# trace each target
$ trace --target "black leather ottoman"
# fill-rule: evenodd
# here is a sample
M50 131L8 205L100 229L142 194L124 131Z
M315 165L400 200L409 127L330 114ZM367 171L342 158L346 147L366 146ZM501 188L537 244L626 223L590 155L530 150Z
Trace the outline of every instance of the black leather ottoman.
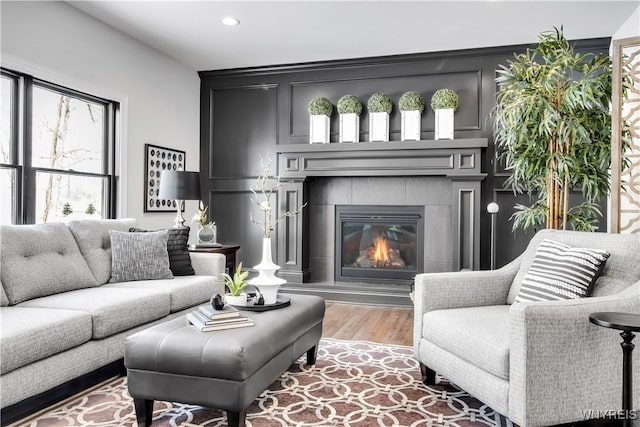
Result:
M154 400L160 400L194 404L227 411L228 426L245 426L246 407L284 371L306 351L308 364L314 364L319 340L321 336L325 307L323 298L305 295L288 295L291 299L291 305L281 309L262 312L242 312L255 321L255 326L250 327L203 333L192 327L184 317L165 322L135 334L127 338L125 350L125 364L128 376L128 390L134 401L139 426L151 426Z

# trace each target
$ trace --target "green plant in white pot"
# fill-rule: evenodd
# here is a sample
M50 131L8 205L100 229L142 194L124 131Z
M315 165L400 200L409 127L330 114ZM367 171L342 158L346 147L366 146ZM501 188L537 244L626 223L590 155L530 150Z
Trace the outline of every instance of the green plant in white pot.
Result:
M340 116L340 121L339 142L352 142L356 143L359 142L360 121L360 117L363 107L361 102L356 96L349 94L340 98L337 104L337 109Z
M232 278L228 273L223 273L223 277L225 281L225 286L228 291L225 295L225 300L228 304L236 306L245 306L247 302L247 295L243 292L248 284L247 278L250 272L242 271L242 261L237 266L236 270Z
M425 107L425 102L423 97L418 92L412 91L408 91L401 96L398 103L398 107L401 112L401 141L414 140L421 140L421 115Z
M333 106L330 100L324 97L316 97L311 100L308 106L308 111L310 115L310 143L329 143L330 127L330 117L333 111Z
M368 99L367 106L369 114L369 141L374 142L378 141L383 142L389 141L389 115L393 108L393 102L390 96L383 93L375 93Z
M436 91L431 99L431 106L435 113L435 139L454 139L454 111L458 108L459 102L459 96L451 89L444 88Z

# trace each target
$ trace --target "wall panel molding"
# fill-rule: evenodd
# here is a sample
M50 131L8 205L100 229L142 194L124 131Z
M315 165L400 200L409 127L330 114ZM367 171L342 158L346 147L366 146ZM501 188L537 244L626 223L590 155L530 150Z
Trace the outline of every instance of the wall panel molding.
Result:
M343 60L201 72L201 163L203 194L211 197L212 219L218 223L219 235L226 236L242 246L242 259L248 267L260 261L259 250L254 249L260 237L256 227L245 218L252 207L246 192L260 170L259 156L267 153L278 171L290 169L292 177L309 175L311 181L319 176L332 176L322 171L328 169L332 160L319 160L318 150L340 148L333 159L344 164L356 151L369 147L382 147L374 153L361 154L362 160L374 158L382 170L399 157L393 150L412 147L412 142L399 142L400 114L391 118L391 143L368 143L366 112L361 116L361 144L331 144L327 148L308 144L308 122L307 103L315 96L328 96L335 105L340 96L353 92L364 104L374 92L387 91L396 104L401 94L408 90L416 90L424 96L427 106L422 117L422 142L429 149L460 142L465 150L464 141L483 139L487 142L480 154L471 158L462 153L451 160L456 173L466 174L473 184L464 188L473 190L473 205L479 219L472 229L479 246L474 248L473 268L488 268L490 263L490 217L485 208L487 203L497 197L501 206L497 228L498 267L517 256L530 237L527 233L514 238L508 213L523 198L502 187L509 174L494 162L493 131L489 117L496 100L495 70L512 58L514 53L522 52L533 45L509 46ZM429 105L431 95L438 89L451 86L464 94L456 117L455 141L433 141L434 117ZM301 282L308 275L309 265L299 265L306 258L295 253L295 266L293 248L277 253L283 277ZM596 53L609 51L610 38L575 41L576 51ZM404 166L404 176L431 170L428 161ZM289 238L298 226L292 223L278 230L278 240ZM338 141L338 114L334 112L331 125L332 141ZM469 192L461 203L467 208L471 200ZM402 160L410 163L417 149ZM397 168L386 175L402 174L402 168ZM371 176L371 172L363 169L358 176ZM306 251L303 246L294 250Z

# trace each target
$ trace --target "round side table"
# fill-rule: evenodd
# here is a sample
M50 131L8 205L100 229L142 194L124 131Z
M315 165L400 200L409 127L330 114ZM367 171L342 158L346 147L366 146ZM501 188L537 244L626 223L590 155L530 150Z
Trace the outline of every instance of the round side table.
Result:
M640 332L640 315L628 313L608 312L599 312L590 314L589 319L591 323L603 327L622 331L620 334L623 340L621 344L623 355L623 379L622 402L622 408L625 414L624 427L632 427L632 421L630 414L633 409L632 404L633 381L632 376L632 352L634 348L632 341L635 337L634 332Z

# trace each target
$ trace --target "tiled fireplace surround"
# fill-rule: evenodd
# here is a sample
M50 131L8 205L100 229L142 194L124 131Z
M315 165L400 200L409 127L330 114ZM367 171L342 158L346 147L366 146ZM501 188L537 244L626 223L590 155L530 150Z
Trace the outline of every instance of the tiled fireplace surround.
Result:
M407 285L356 283L338 283L334 281L335 267L335 206L340 205L407 205L424 207L424 272L456 271L462 269L477 269L479 265L479 236L480 184L486 175L480 172L481 150L488 145L485 138L457 140L346 144L290 145L278 150L280 172L287 167L287 178L293 181L279 193L279 208L291 210L307 202L303 214L289 219L278 230L278 260L282 268L278 274L289 281L285 288L291 291L320 293L329 296L351 294L350 300L372 302L385 302L379 299L400 298L406 300L411 287Z

